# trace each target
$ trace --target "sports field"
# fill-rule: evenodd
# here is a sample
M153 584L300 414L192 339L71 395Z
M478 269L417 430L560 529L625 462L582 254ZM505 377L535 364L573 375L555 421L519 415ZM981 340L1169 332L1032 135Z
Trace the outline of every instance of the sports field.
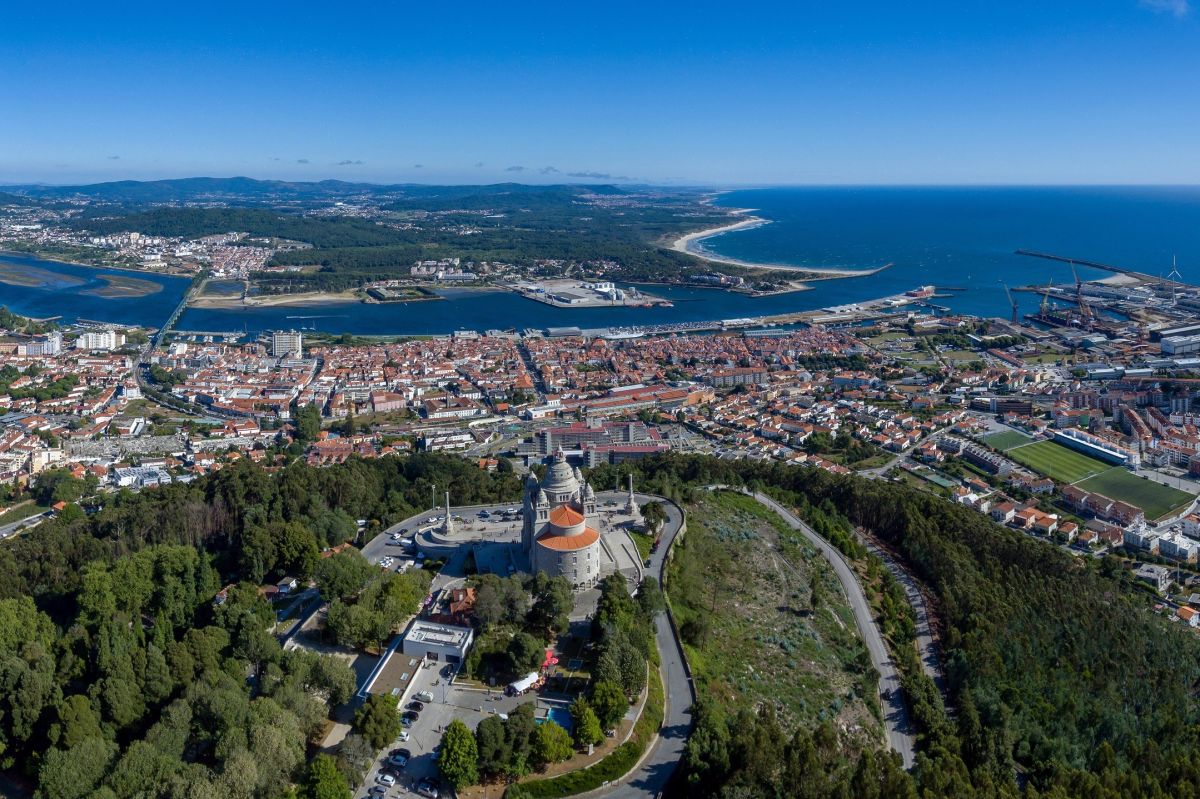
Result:
M1121 467L1114 467L1102 473L1077 483L1079 488L1134 505L1142 509L1147 520L1155 520L1189 503L1194 497L1190 494L1136 475Z
M1114 468L1111 464L1084 455L1052 441L1040 441L1006 450L1005 455L1039 473L1062 483L1072 483Z
M1194 495L1141 477L1120 466L1116 466L1084 455L1052 441L1040 441L1006 450L1005 455L1035 471L1062 483L1071 483L1086 491L1097 493L1141 508L1148 520L1155 520L1181 508L1194 499ZM989 437L986 441L994 447ZM996 434L1005 437L1009 433Z
M995 449L1001 451L1005 451L1032 442L1032 438L1017 431L1013 430L1007 430L1002 432L996 433L983 437L983 442Z

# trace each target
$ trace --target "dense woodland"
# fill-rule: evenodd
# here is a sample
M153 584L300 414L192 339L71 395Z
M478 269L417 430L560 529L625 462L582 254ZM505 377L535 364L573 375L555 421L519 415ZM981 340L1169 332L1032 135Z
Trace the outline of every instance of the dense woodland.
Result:
M999 526L980 514L902 485L774 464L675 456L653 458L621 469L637 469L643 489L679 496L702 484L746 483L769 490L843 537L840 548L854 549L844 534L845 524L864 526L892 544L933 592L945 629L943 656L949 703L956 713L947 715L934 684L910 666L905 673L905 691L920 729L920 756L911 778L898 775L889 755L862 753L856 760L828 742L829 730L800 731L796 747L778 747L769 711L727 719L700 712L685 764L688 795L901 797L915 790L933 796L1043 795L1101 797L1198 795L1200 775L1195 759L1200 708L1195 692L1200 676L1200 643L1193 634L1151 613L1149 597L1114 560L1078 559L1045 544ZM832 781L797 793L794 787L815 784L796 775L812 771L795 765L797 748ZM591 478L599 485L611 484L617 470L606 466Z
M320 471L299 463L274 474L244 463L195 482L109 496L101 509L88 516L76 506L5 545L0 558L0 767L37 784L42 799L85 797L279 797L308 778L309 740L324 724L328 705L344 701L354 689L354 677L342 660L283 650L270 630L276 611L259 596L256 586L284 575L315 576L323 593L332 598L350 638L382 637L377 628L409 614L426 589L418 577L341 572L319 557L319 549L356 535L355 517L382 520L414 513L429 501L431 484L452 486L453 501L471 503L508 499L520 493L520 483L512 475L487 474L461 459L437 455L354 463ZM213 604L219 588L234 583L220 607Z
M404 221L404 225L388 225L351 217L314 218L301 215L293 208L278 210L259 207L144 207L123 211L107 206L96 207L74 220L73 225L98 235L135 231L155 236L195 237L234 231L306 242L313 249L279 251L273 260L274 265L316 265L316 271L256 274L255 281L265 293L347 290L372 281L404 276L417 260L457 257L465 261L501 261L529 267L542 260L618 263L620 270L608 276L628 280L671 280L706 270L701 260L660 246L665 241L688 231L728 221L725 211L698 204L690 194L637 196L628 190L603 186L504 186L406 188L405 197L384 206Z
M341 575L318 571L318 550L356 533L346 519L395 520L428 506L431 485L449 485L456 504L507 501L521 494L516 476L486 473L453 456L421 455L314 469L298 463L273 474L244 463L195 482L112 496L91 516L74 508L0 548L0 759L5 768L40 782L41 797L280 796L290 782L306 780L306 741L347 687L346 673L325 659L282 653L267 629L274 616L252 587L285 573L316 574L323 591L338 597ZM907 670L905 690L920 728L920 755L913 775L904 775L886 753L846 753L830 729L780 730L769 708L725 719L701 702L682 777L690 795L867 797L925 792L933 796L1194 796L1200 780L1196 767L1200 646L1193 635L1149 612L1149 600L1114 560L1081 560L999 526L972 511L898 485L773 464L673 456L593 470L596 485L614 485L621 471L637 470L640 488L677 497L708 483L746 483L767 488L795 506L843 549L854 550L845 528L861 524L891 543L930 588L945 628L944 657L950 715L930 682ZM646 652L644 625L613 624L611 682L631 678L622 653ZM382 585L367 610L380 611L399 588ZM218 609L211 600L219 587L243 582ZM613 606L619 618L643 617Z

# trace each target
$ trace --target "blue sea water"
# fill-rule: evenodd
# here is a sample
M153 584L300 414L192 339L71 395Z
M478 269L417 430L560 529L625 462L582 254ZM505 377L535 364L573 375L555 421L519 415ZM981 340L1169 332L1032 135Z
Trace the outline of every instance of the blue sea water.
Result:
M1009 308L1001 280L1013 287L1052 280L1059 284L1074 282L1068 264L1013 254L1018 249L1041 251L1128 268L1154 275L1167 275L1175 255L1185 282L1200 280L1200 187L1080 187L1058 188L994 187L990 188L839 187L747 190L720 195L718 205L753 209L770 224L704 239L700 246L713 253L750 262L862 268L895 265L871 277L820 282L799 299L809 307L823 307L900 293L923 283L967 289L937 302L959 311L984 316L1008 317ZM1031 294L1015 294L1022 313L1032 311L1039 298ZM1109 272L1079 267L1081 279L1109 277Z
M1166 276L1175 255L1184 281L1200 279L1200 188L1081 187L1077 188L838 187L740 190L719 195L717 205L753 209L770 224L704 239L699 246L714 254L759 263L865 268L894 264L873 276L817 281L809 291L755 298L714 289L653 286L645 290L673 301L674 308L559 309L506 292L448 289L441 301L388 304L339 303L305 307L264 307L244 309L187 309L179 320L180 329L219 331L303 328L360 334L435 334L455 331L562 326L595 327L727 319L821 308L896 294L926 284L966 289L935 302L969 314L1008 317L1009 309L1001 280L1010 286L1074 280L1067 264L1014 255L1016 248L1038 250ZM163 283L164 291L141 298L109 299L79 293L81 286L18 287L0 283L0 303L16 312L34 316L60 315L157 326L163 323L186 289L187 280L144 276ZM102 271L0 254L0 260L22 262L94 281ZM1014 294L1023 313L1032 311L1038 300L1033 294ZM1080 267L1085 280L1109 276L1108 272Z

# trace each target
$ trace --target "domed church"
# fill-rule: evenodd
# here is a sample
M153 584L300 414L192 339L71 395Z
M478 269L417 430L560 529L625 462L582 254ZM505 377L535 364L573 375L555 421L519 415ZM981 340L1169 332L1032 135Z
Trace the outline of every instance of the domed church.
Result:
M560 448L553 457L540 484L532 473L527 480L524 502L522 548L534 573L541 571L554 576L562 575L577 589L586 589L596 584L600 576L601 549L599 533L596 529L596 500L593 490L583 479L580 471L567 463L563 452Z

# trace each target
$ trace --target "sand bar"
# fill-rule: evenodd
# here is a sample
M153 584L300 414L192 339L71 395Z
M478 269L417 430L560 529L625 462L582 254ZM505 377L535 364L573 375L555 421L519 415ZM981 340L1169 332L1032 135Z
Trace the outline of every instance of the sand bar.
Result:
M702 240L734 231L752 229L763 225L770 224L770 220L755 216L749 216L736 222L690 233L680 237L673 242L671 249L691 255L713 263L734 265L745 268L767 270L797 271L817 275L824 275L840 277L855 277L868 276L881 271L884 267L869 269L852 269L833 267L824 267L802 266L791 264L778 264L756 263L712 254L696 246ZM754 209L737 209L731 212L734 216L747 214Z

